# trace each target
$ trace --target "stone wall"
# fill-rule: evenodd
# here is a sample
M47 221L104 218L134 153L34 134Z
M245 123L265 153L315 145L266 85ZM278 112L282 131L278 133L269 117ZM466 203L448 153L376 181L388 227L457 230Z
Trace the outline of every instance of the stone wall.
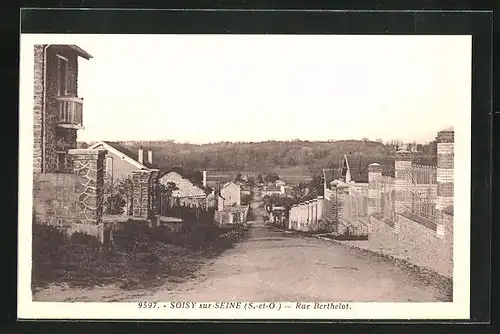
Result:
M437 190L437 209L440 210L449 205L453 205L454 197L454 135L453 131L443 131L438 134L437 141L438 139L437 148L438 152L437 173L437 181L438 185Z
M96 236L101 242L104 240L103 209L104 176L103 165L106 150L100 150L74 149L69 152L73 159L73 174L62 173L34 173L33 186L33 210L37 222L63 228L70 234L77 232L81 232Z
M52 173L58 171L58 152L76 148L76 129L58 129L56 125L59 118L59 113L57 105L58 89L59 81L57 75L58 71L57 60L57 54L63 56L68 59L67 84L67 96L77 96L78 58L77 54L69 49L63 49L56 50L54 46L49 47L44 51L46 45L39 44L34 46L34 84L33 127L34 142L33 143L33 169L35 173L43 172Z
M321 196L314 199L300 203L291 207L289 214L289 219L288 228L297 230L306 231L313 231L318 229L322 226L321 223L325 216L325 199Z
M151 196L150 179L151 175L151 171L147 170L139 170L132 173L133 192L132 201L132 212L134 218L142 219L146 219L150 217L150 212L151 206L150 202Z
M370 226L369 241L362 246L371 250L403 259L418 266L433 270L446 277L452 277L453 269L453 216L443 213L442 222L444 226L444 236L439 236L436 231L405 217L401 215L398 215L393 227L385 222L372 216L370 219Z
M34 45L34 79L33 122L33 173L40 173L42 170L42 151L43 147L42 124L43 100L43 81L44 71L43 64L44 50L44 45Z
M73 174L55 173L34 174L33 193L33 208L38 221L52 225L60 226L71 223L79 222L84 219L83 213L78 208L78 203L79 199L78 195L82 190L83 180L78 176Z

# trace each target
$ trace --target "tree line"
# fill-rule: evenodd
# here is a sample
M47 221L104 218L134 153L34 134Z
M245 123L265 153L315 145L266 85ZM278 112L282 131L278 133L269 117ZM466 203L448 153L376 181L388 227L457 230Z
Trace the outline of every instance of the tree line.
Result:
M129 142L121 142L121 144L134 151L142 147L153 150L153 162L163 170L180 167L185 171L207 170L232 171L252 170L266 172L278 169L297 168L314 172L326 168L338 168L344 154L362 154L370 157L391 156L402 143L395 141L386 143L364 140L351 140L316 142L293 140L295 141L273 141L249 143L225 142L199 145L195 144L177 143L171 141ZM435 155L436 149L436 142L415 145L423 155ZM86 147L85 143L80 143L79 147ZM195 178L201 180L200 175L196 174Z

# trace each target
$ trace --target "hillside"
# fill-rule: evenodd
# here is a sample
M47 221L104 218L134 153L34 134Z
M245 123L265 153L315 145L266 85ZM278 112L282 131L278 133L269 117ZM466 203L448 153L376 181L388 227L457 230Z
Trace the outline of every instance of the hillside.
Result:
M155 162L162 170L180 166L185 170L206 170L224 174L232 174L239 171L260 172L264 173L272 171L288 178L302 178L315 174L323 168L334 168L338 167L344 154L356 153L370 157L391 156L395 149L392 145L385 145L379 142L351 140L320 142L296 141L238 142L224 142L198 145L192 144L177 143L170 141L137 141L119 142L131 150L138 150L141 146L146 150L152 148ZM424 151L430 147L424 146Z

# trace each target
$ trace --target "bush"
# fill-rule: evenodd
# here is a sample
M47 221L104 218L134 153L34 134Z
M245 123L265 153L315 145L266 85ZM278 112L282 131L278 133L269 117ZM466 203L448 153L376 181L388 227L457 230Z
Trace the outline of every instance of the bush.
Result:
M93 237L80 233L74 233L70 238L62 231L52 226L33 224L33 260L32 281L33 289L50 283L65 282L71 285L82 286L91 286L99 284L119 283L122 288L137 288L160 284L165 276L178 275L182 276L191 275L198 267L200 262L204 257L218 254L231 246L244 235L244 231L236 229L224 230L212 225L198 225L188 226L180 232L173 232L166 228L151 228L143 223L132 223L124 225L124 229L114 232L114 247L104 247Z

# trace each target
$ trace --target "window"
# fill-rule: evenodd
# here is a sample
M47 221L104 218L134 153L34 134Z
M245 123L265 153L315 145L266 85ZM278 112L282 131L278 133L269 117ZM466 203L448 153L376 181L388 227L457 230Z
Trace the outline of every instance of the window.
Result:
M68 66L67 63L68 63L67 59L58 55L57 57L58 77L58 95L61 96L66 96L67 94L67 70Z
M63 152L59 152L61 153L58 153L58 171L61 172L67 172L68 168L67 158L67 154Z
M112 176L113 166L113 161L112 157L107 157L105 160L105 176L109 178L113 177Z

